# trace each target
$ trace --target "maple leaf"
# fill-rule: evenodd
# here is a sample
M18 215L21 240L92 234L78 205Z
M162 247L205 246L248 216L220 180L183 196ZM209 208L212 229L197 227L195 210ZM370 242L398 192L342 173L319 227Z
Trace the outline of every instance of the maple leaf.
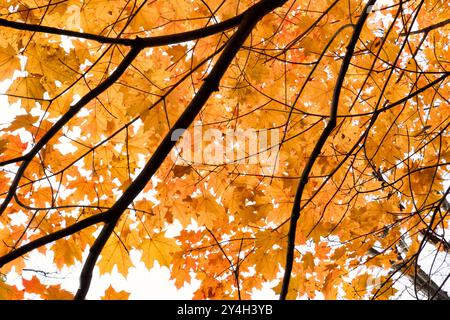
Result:
M76 260L81 261L82 257L82 253L79 246L75 243L73 239L66 240L62 239L55 243L52 247L52 249L55 253L54 260L56 264L59 269L66 265L72 265Z
M190 166L185 166L175 165L173 169L174 177L179 178L180 178L185 175L190 173L192 169L191 168Z
M10 131L14 131L18 129L26 129L30 130L29 127L31 127L39 118L40 117L29 115L31 114L28 114L24 115L18 115L8 128Z
M193 204L194 202L195 212L197 213L198 219L199 224L204 225L209 228L214 226L217 221L223 221L226 217L225 209L219 204L213 196L209 195L205 195L194 199Z
M310 271L311 273L314 269L315 264L314 259L315 258L313 254L311 252L307 252L307 253L303 255L302 259L305 271Z
M134 266L133 265L130 258L128 250L125 245L123 241L118 236L110 238L106 244L102 252L101 259L98 264L99 269L101 274L107 273L111 273L115 265L118 271L123 274L127 274L130 267Z
M372 294L374 294L376 299L383 300L387 300L395 295L398 290L395 288L393 286L392 280L390 279L386 281L385 277L380 278L382 284L381 288L375 288L372 290Z
M163 232L152 235L149 239L145 239L142 243L140 247L142 251L142 255L141 259L149 269L153 267L155 260L162 266L170 267L171 262L173 258L173 254L179 250L178 246L175 240L170 238L166 238Z
M11 103L17 102L21 98L21 106L24 107L27 112L30 112L36 105L36 101L40 101L44 98L45 89L41 83L42 75L30 75L26 77L19 78L11 84L7 92L9 96L8 99Z
M12 46L8 44L5 49L2 45L0 48L0 73L2 78L0 79L10 78L13 74L15 70L20 70L21 66L20 65L20 61L18 57L16 52Z
M42 284L36 276L34 276L29 280L23 279L22 282L26 290L26 292L38 294L44 299L49 300L69 300L73 299L73 295L65 290L60 288L60 285L47 286Z
M23 298L23 291L19 291L15 286L11 286L2 281L0 281L0 300L18 300Z
M183 58L186 54L186 46L180 45L176 45L171 47L167 50L167 53L172 57L172 61L176 62Z
M128 300L130 293L129 293L125 291L120 291L118 292L110 285L105 292L104 296L102 296L102 300Z

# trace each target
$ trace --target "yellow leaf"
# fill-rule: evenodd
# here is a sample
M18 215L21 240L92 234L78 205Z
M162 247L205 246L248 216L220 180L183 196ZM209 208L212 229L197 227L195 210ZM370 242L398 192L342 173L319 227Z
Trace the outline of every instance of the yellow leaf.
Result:
M30 130L30 127L39 120L39 116L33 116L29 114L24 114L26 115L20 115L16 116L14 120L8 128L8 130L12 132L13 131L20 129Z
M113 235L108 241L102 251L101 258L98 264L100 274L109 273L113 270L114 266L117 266L118 272L124 275L128 274L128 269L133 265L129 256L129 253L123 242L121 241L117 235Z
M170 238L166 238L163 232L154 235L149 239L145 239L142 243L140 247L142 251L142 260L149 269L153 267L155 260L162 266L169 267L173 258L173 253L177 252L179 248L174 239Z
M22 292L18 290L15 286L11 286L2 281L0 281L0 300L18 300L23 298L23 290Z
M167 51L168 55L172 57L172 61L177 62L182 59L185 55L186 53L187 47L182 45L173 45L175 46L171 46Z
M393 283L392 279L387 280L387 276L386 278L385 276L380 278L380 280L381 286L375 287L372 291L372 295L374 295L374 298L378 300L388 300L395 295L398 290L393 287Z
M352 280L351 284L347 283L344 283L344 289L346 293L346 298L354 300L358 300L363 298L365 295L367 291L368 280L370 276L368 274L364 274L356 277Z
M23 78L19 78L11 84L7 92L10 96L8 98L9 102L13 103L20 99L21 99L21 105L28 112L36 106L36 100L38 101L43 99L43 96L46 90L44 88L41 83L42 76L38 75L30 75Z
M222 220L226 218L226 214L225 210L216 200L213 196L209 195L205 195L194 199L194 204L195 210L198 216L198 221L199 225L203 225L209 228L212 228L216 222Z
M307 272L311 272L313 271L315 267L314 258L313 254L311 252L307 252L307 253L303 255L302 261L303 261L304 270Z
M44 297L46 300L73 300L74 297L73 294L63 289L61 289L59 285L55 286L49 286L46 291L46 295L45 293Z
M0 47L0 80L4 80L4 79L12 77L15 70L20 70L21 66L20 65L20 61L18 57L16 52L12 46L8 44L6 48L2 47Z
M125 291L120 291L118 292L110 285L106 291L104 295L101 299L104 300L128 300L130 293L129 293Z
M76 260L81 262L82 258L82 252L80 247L74 242L73 238L66 239L61 239L55 242L51 249L53 250L54 254L54 261L59 269L66 265L71 266Z

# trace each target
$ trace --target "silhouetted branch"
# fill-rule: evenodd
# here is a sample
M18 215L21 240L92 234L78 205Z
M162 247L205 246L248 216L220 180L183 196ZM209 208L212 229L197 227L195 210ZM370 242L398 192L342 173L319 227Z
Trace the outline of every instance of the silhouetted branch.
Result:
M107 212L91 216L65 228L52 233L32 241L0 257L0 268L4 265L22 256L27 253L52 242L75 233L88 227L101 222L105 221L108 216Z
M411 31L408 33L402 33L399 35L404 36L417 34L424 33L428 33L433 30L444 26L450 23L450 19L446 19L446 20L440 22L429 26L418 30L412 31Z
M218 60L195 96L161 142L144 168L109 211L108 221L91 248L88 258L84 265L80 278L80 286L74 299L80 300L84 299L89 289L92 277L92 272L98 258L102 250L113 231L116 224L127 207L144 188L161 165L171 150L177 142L173 137L173 133L180 129L185 129L190 126L212 93L219 90L219 84L221 79L236 55L258 21L267 14L276 8L284 4L287 0L262 0L247 10L238 28L234 34L229 40Z
M296 236L297 222L300 216L300 209L301 201L304 189L308 181L308 177L316 160L320 154L323 147L328 137L333 130L336 124L336 119L341 89L355 48L364 24L368 14L368 8L374 4L376 0L370 0L363 9L358 21L355 26L352 37L348 45L334 89L329 120L309 157L308 161L303 170L297 189L291 213L287 247L285 270L284 274L280 296L280 300L285 300L288 293L289 286L294 259L295 242Z
M4 19L0 19L0 26L21 30L46 33L50 34L93 40L100 43L121 45L135 47L135 46L144 47L153 47L189 41L202 38L225 31L238 25L241 21L244 14L241 14L222 22L199 29L175 34L151 37L138 37L134 39L105 37L105 36L56 28L46 26L17 22Z
M12 182L8 192L0 207L0 216L2 215L12 198L26 169L29 165L34 157L57 133L68 122L85 106L117 81L140 52L142 50L142 46L137 46L132 48L122 61L110 76L96 87L90 91L84 96L63 115L42 137L27 154L21 157L23 160Z
M442 290L442 288L434 282L431 278L422 268L418 267L417 272L415 276L411 274L408 270L411 266L404 262L402 262L393 266L393 270L389 273L393 274L402 271L408 278L411 283L416 283L417 289L427 296L431 297L435 295L436 300L450 300L450 298L446 292ZM382 254L380 252L374 248L369 249L369 254L374 257Z

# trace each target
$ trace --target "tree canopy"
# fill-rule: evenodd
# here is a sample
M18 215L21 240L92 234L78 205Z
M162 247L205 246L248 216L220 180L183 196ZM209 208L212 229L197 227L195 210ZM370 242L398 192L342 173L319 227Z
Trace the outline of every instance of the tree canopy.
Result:
M131 266L130 251L139 250L141 259L150 270L155 263L168 268L178 289L197 278L200 282L193 299L247 299L265 283L272 283L280 299L387 299L399 297L404 289L417 299L450 299L445 289L450 276L449 214L450 98L449 3L445 0L403 0L383 1L335 0L317 1L295 0L0 0L0 80L3 84L0 131L0 299L24 299L33 295L45 299L85 299L96 267L102 275L116 270L126 276ZM31 278L22 276L31 252L51 253L56 271L81 262L80 283L77 293L44 282L45 269ZM127 299L130 294L108 287L104 299ZM21 276L20 284L10 282L11 273ZM176 236L168 236L167 230L176 230Z

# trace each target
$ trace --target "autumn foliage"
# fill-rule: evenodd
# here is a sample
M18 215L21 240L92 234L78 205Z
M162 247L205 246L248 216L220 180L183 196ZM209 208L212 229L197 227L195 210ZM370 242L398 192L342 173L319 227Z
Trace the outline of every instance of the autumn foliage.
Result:
M195 279L201 280L193 299L247 299L267 282L282 299L316 298L335 299L395 299L405 288L418 299L450 299L444 289L450 276L449 252L449 162L450 158L449 9L447 0L344 1L266 0L131 0L0 0L0 78L4 89L0 109L0 299L85 299L95 267L102 275L116 270L125 276L133 265L129 253L136 249L149 270L157 263L168 268L178 289ZM172 159L182 139L173 139L174 131L185 128L193 137L198 127L226 134L240 130L271 130L279 135L279 143L265 151L275 154L274 165L247 160L259 156L246 147L244 159L211 163ZM45 282L45 272L25 276L26 264L34 250L53 258L55 271L81 263L80 286L76 294ZM129 293L108 287L104 299L128 299ZM195 152L201 152L226 140L203 139ZM242 145L224 144L223 153L234 154ZM20 281L12 284L12 274L18 274ZM176 236L167 236L167 231L177 229Z

